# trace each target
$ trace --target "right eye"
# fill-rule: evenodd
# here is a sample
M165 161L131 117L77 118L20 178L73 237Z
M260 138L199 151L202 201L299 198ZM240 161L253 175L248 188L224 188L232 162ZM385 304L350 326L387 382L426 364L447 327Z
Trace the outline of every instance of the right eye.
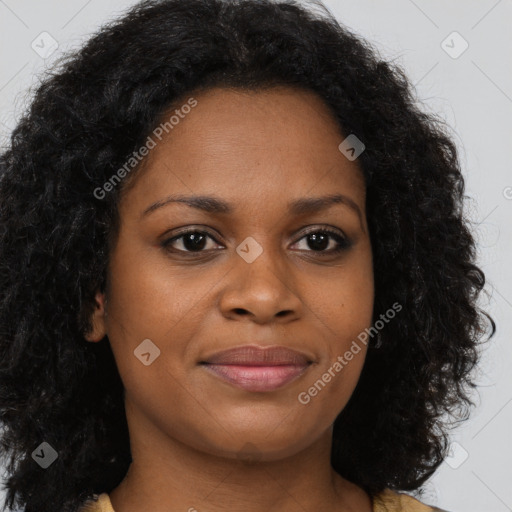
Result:
M160 243L162 247L170 252L182 252L186 253L191 252L205 252L205 246L208 238L216 242L215 238L208 232L195 229L189 229L171 238L165 240ZM172 246L178 242L185 249L178 249Z

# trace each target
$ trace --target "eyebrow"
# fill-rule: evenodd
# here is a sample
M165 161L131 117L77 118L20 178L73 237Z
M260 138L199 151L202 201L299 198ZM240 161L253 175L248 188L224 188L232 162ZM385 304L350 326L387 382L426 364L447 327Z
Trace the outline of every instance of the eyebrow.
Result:
M158 209L173 203L180 203L205 212L213 214L232 214L235 210L233 205L213 196L195 196L171 195L150 205L141 213L141 218L148 215ZM288 210L292 215L311 214L325 210L334 205L344 205L350 208L358 215L361 225L364 231L362 214L358 205L348 196L341 194L326 195L328 196L300 198L292 201L288 203Z

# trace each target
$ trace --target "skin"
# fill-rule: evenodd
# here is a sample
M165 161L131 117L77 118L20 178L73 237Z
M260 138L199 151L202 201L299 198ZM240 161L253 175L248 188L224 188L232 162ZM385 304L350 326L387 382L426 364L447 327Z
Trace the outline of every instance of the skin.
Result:
M121 226L111 253L106 292L97 294L89 342L108 336L125 389L125 403L133 461L124 480L109 494L116 512L184 510L189 512L239 510L250 512L329 510L371 512L371 499L362 489L342 478L330 465L332 424L349 399L359 379L366 353L365 346L306 406L298 401L298 394L307 390L345 353L363 330L371 326L374 296L372 252L365 210L365 184L358 161L349 161L337 148L345 137L322 99L313 93L283 86L264 91L245 91L217 88L194 96L198 103L149 154L142 170L124 192L119 207ZM247 344L282 345L305 352L314 363L299 378L272 392L251 392L234 387L206 371L199 362L218 351ZM173 194L213 196L233 204L233 213L208 213L181 203L168 203L143 216L145 209ZM356 204L361 214L343 203L317 212L291 214L286 205L294 199L343 193ZM328 253L339 245L332 236L320 248L304 232L307 227L321 233L327 226L353 242L338 254ZM196 253L188 237L178 239L165 248L160 243L180 234L186 226L210 232ZM146 367L133 352L148 337L160 349L160 355ZM250 264L239 255L235 248L251 236L264 251Z

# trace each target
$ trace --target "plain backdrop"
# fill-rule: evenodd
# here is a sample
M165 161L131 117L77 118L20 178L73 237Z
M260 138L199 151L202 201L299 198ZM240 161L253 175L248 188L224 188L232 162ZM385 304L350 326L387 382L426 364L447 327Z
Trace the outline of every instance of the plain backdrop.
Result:
M479 380L478 404L470 420L453 433L452 453L426 485L423 501L452 512L512 512L512 442L510 436L512 424L512 350L510 340L512 329L512 273L510 267L512 252L512 182L511 159L512 127L512 2L505 0L459 0L455 1L395 0L380 2L369 0L326 0L325 4L342 24L369 40L384 58L402 66L415 86L417 97L425 111L436 113L449 124L460 152L461 163L466 177L467 211L473 224L479 247L479 264L486 274L488 297L482 295L481 306L489 311L497 323L497 332L484 355ZM105 22L114 19L136 2L128 0L45 0L0 0L0 145L5 146L18 115L31 99L29 87L38 84L38 75L64 51L78 47ZM52 45L58 46L50 56Z

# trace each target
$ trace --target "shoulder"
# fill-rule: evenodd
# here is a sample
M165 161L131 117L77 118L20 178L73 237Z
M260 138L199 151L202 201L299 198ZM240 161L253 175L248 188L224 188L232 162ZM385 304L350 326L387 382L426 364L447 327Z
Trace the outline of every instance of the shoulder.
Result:
M388 488L374 497L374 505L373 512L449 512L444 510L424 504L409 495L395 492ZM95 496L82 505L78 512L115 512L110 501L108 493L103 493Z
M396 492L389 489L386 489L374 497L374 505L373 512L449 512L444 510L425 504L406 494Z
M85 502L77 512L115 512L110 501L109 495L107 493L103 493L98 495L93 495L93 497Z

